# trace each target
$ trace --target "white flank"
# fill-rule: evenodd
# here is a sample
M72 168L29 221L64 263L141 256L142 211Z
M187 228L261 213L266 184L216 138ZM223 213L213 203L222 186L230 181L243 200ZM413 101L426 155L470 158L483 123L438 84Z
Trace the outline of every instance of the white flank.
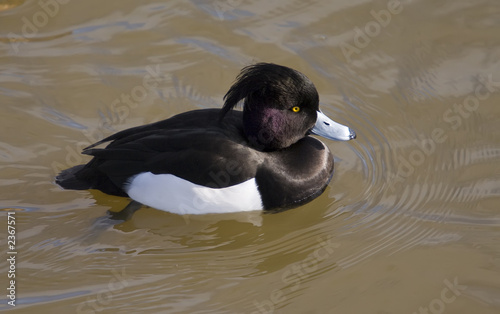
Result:
M194 214L225 213L258 210L263 210L262 201L254 178L233 186L222 188L211 188L195 184L170 174L160 174L156 175L149 172L144 172L133 177L125 187L127 194L134 200L148 206L161 210L183 215L184 214Z

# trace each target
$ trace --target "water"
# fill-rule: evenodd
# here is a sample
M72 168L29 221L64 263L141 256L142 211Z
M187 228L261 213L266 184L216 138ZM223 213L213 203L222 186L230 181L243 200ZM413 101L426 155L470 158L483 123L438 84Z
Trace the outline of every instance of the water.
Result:
M9 306L3 295L0 309L28 313L426 313L498 313L500 309L500 135L498 131L500 114L500 5L495 1L269 1L78 1L5 1L0 1L0 207L16 215L16 308ZM129 222L115 223L107 219L106 210L121 210L129 201L94 191L64 191L53 183L57 171L89 160L78 153L89 144L122 129L167 118L175 114L199 108L220 107L223 96L242 67L258 61L273 62L295 68L308 76L318 87L323 112L356 131L358 139L346 143L325 141L335 155L336 173L325 193L305 206L277 214L254 213L198 216L179 216L144 207ZM8 260L0 260L2 289L8 289ZM7 213L2 215L2 239L7 239ZM8 257L7 241L1 241L4 255Z

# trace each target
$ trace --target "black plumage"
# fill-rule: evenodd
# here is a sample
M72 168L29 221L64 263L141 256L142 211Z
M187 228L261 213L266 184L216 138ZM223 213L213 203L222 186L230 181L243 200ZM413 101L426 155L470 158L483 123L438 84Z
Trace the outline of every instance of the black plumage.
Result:
M61 172L56 178L57 184L68 189L96 189L112 195L127 196L124 188L135 175L145 172L156 174L171 174L199 185L214 188L222 188L236 185L254 177L265 209L280 209L293 207L307 202L321 194L326 187L333 173L333 158L327 147L317 139L307 136L314 126L319 105L319 98L313 83L301 73L289 68L267 63L260 63L244 68L225 97L225 103L222 109L205 109L186 112L162 121L125 130L112 135L84 149L83 154L92 155L93 159L85 165L79 165ZM243 100L243 111L230 110ZM107 142L107 147L98 148Z

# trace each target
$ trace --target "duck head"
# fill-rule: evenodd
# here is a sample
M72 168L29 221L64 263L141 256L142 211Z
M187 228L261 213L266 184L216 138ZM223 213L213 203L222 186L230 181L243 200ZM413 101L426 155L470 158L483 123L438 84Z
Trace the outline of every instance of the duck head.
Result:
M243 127L246 137L254 147L267 151L277 150L288 147L307 135L311 133L335 140L349 140L355 138L355 133L346 126L335 122L322 113L319 109L319 96L313 83L303 74L290 68L270 63L259 63L243 68L235 82L224 97L225 102L221 112L221 119L243 99Z

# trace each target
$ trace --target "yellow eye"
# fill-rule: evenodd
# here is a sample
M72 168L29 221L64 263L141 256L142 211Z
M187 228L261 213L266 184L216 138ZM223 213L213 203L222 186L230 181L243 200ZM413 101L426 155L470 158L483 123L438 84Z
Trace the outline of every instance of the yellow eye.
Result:
M294 106L293 108L292 106L292 111L296 113L300 111L302 109L298 106Z

